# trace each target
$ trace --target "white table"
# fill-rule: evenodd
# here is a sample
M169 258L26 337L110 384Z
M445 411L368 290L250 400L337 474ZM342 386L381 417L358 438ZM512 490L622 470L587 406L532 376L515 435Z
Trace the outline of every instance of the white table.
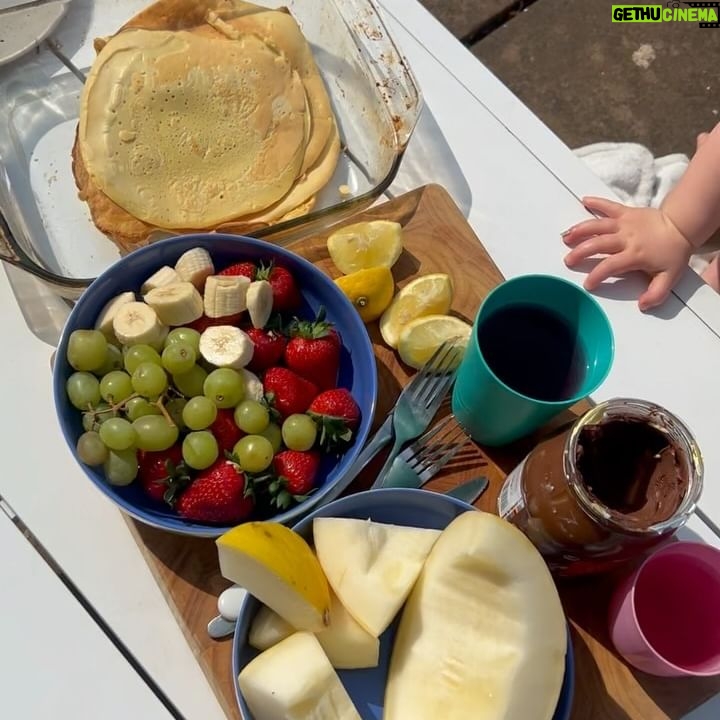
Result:
M145 720L170 720L171 714L77 601L0 507L0 544L3 554L3 586L0 604L0 637L3 643L0 658L0 713L3 717L25 720L42 718L124 720L129 717L141 717Z
M0 326L9 350L0 354L0 374L6 406L14 408L12 419L6 416L2 443L4 472L0 478L0 492L47 548L61 567L188 720L222 718L222 712L119 512L94 490L71 459L56 428L50 397L49 357L67 309L29 277L11 270L0 278ZM607 190L554 135L417 3L404 0L382 0L392 28L419 81L427 107L392 190L395 194L433 180L448 188L506 277L526 272L546 272L580 280L563 266L559 232L585 215L578 198L584 194L607 194ZM693 284L694 275L689 273L677 297L664 307L661 316L642 316L628 297L638 289L632 282L610 290L600 299L615 329L617 350L613 372L595 399L627 394L654 400L685 417L706 453L708 477L702 508L720 524L720 488L712 481L720 468L720 453L710 409L720 398L720 385L714 382L713 370L720 365L720 299L707 289ZM112 31L145 0L76 0L56 36L62 49L79 67L90 65L93 53L88 39ZM709 527L694 517L688 529L712 543L720 542ZM720 716L719 699L688 717L696 720ZM15 296L23 296L26 316L21 313ZM48 66L63 67L54 57L47 57ZM75 643L79 653L85 642L79 635ZM32 382L20 382L19 368ZM147 717L138 704L137 717ZM6 609L0 594L0 610Z

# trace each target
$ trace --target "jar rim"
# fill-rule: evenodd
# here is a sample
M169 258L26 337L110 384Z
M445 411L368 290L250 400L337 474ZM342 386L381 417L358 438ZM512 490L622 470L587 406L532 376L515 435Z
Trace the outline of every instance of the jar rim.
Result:
M674 414L658 404L639 399L619 397L598 403L576 421L567 434L563 454L563 464L569 487L580 507L594 519L601 522L613 530L632 535L661 535L675 530L684 525L696 508L703 487L704 467L701 452L694 436L685 423ZM622 522L621 514L611 509L588 491L575 464L580 433L586 425L598 423L622 411L623 417L635 416L639 419L657 417L666 427L654 426L664 433L672 432L674 438L681 443L689 480L688 487L679 506L671 517L643 528Z

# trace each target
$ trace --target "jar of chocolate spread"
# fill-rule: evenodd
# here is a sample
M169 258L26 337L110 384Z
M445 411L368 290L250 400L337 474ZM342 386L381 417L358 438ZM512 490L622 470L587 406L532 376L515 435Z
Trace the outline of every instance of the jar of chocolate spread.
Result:
M605 571L632 558L665 540L686 522L694 510L702 489L703 463L697 443L684 423L662 407L646 401L620 398L597 405L576 421L569 430L539 443L507 477L498 501L498 514L523 530L545 558L552 572L561 576L581 575Z

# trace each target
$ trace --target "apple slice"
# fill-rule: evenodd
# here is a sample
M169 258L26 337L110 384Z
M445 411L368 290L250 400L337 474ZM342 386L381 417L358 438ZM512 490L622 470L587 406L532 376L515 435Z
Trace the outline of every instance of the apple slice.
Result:
M236 527L216 539L221 575L244 588L253 596L272 609L293 627L299 630L320 631L329 623L330 593L327 581L320 565L311 548L301 536L281 524L272 522L248 522Z
M563 679L566 644L566 622L555 585L542 557L521 531L495 515L474 511L462 514L447 527L434 546L403 611L392 654L385 695L383 720L550 720L555 710Z
M255 720L360 720L360 716L317 639L312 633L297 632L262 653L245 666L238 676L239 686Z
M355 669L377 667L379 659L379 640L359 625L344 607L335 594L331 591L330 625L315 634L333 667L337 669ZM257 650L266 650L297 631L267 606L262 606L257 613L251 625L248 636L248 643Z
M314 544L318 559L330 585L344 607L363 629L375 637L379 637L392 621L410 592L432 547L440 534L437 530L401 526L348 518L323 518L314 518L313 525Z

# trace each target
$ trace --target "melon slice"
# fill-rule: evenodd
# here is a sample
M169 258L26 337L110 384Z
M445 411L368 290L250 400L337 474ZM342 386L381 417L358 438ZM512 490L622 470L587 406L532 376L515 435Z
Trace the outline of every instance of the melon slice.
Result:
M355 669L377 667L379 660L379 640L359 625L344 607L335 594L331 592L330 620L328 626L315 634L334 668L339 669ZM266 606L262 606L254 618L249 631L248 643L257 650L266 650L297 631L276 613Z
M360 720L360 716L336 673L315 636L306 632L297 632L262 653L245 666L238 678L240 689L252 713L255 720Z
M250 594L272 609L288 623L298 630L320 631L329 623L330 590L320 564L305 540L289 528L279 523L257 521L244 523L226 532L216 540L220 572L226 578L246 589Z
M385 696L383 720L550 720L555 710L563 680L566 645L566 624L557 591L542 557L521 531L493 515L472 510L458 517L447 527L434 546L403 611L392 654Z
M361 627L375 637L379 637L392 621L408 596L432 547L441 533L436 530L407 527L349 518L316 518L313 523L313 535L317 557L331 587L345 608Z

